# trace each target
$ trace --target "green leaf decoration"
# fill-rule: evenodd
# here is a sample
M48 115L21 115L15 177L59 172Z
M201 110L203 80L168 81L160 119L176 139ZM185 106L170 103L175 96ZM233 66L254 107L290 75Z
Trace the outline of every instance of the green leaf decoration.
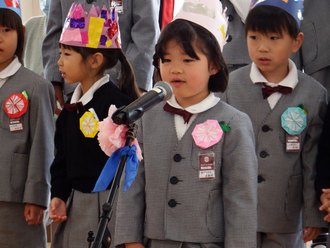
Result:
M30 101L30 100L26 91L23 91L22 93L26 99L26 100Z
M230 127L224 124L223 120L222 122L219 122L219 124L221 128L224 132L228 132L230 129Z

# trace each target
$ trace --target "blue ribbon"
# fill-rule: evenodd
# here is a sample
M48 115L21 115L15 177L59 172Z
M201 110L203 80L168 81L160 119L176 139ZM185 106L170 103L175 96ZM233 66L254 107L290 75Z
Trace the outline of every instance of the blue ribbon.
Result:
M125 181L124 192L131 186L136 176L139 162L136 153L136 146L132 145L131 147L125 146L122 148L118 149L110 156L105 165L96 183L92 193L98 192L105 191L114 177L117 170L120 159L122 155L127 155L126 163L125 176Z

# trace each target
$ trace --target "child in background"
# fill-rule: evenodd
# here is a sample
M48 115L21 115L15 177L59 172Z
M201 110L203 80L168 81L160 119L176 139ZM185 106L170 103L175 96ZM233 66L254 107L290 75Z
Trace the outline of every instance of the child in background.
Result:
M78 5L74 3L70 9L60 40L60 58L58 62L60 72L68 84L80 82L63 110L59 116L56 125L55 144L57 151L54 162L51 167L51 191L50 218L57 222L62 222L55 231L52 247L87 247L87 233L90 229L97 230L102 204L106 202L109 190L98 193L91 193L100 173L109 157L101 150L97 138L97 122L107 117L109 108L113 104L118 108L129 103L138 97L138 89L135 83L135 78L131 67L120 48L120 34L117 28L117 15L114 9L109 11L105 7L101 10L97 7L93 6L87 17L83 5ZM104 74L105 70L114 67L118 61L121 61L121 77L119 81L119 88L109 79L109 75Z
M249 53L253 63L230 74L229 86L223 97L228 103L249 115L252 121L256 138L256 151L258 158L258 246L270 248L284 247L305 248L305 243L317 237L325 223L319 210L314 189L315 167L318 143L321 133L327 105L327 93L324 87L312 78L296 69L295 65L289 58L290 54L298 51L304 38L299 29L303 1L289 1L268 0L264 1L252 1L252 7L246 19L246 34Z
M0 121L0 135L1 139L0 148L0 187L1 191L0 198L0 248L19 247L47 248L46 228L43 222L44 212L49 202L50 180L49 169L54 156L53 136L55 131L53 118L54 110L54 90L51 83L21 65L24 40L24 26L22 25L20 5L19 1L6 1L0 0L0 99L1 104Z
M221 3L217 0L186 0L174 21L166 25L157 44L153 62L160 74L162 80L169 82L173 88L173 95L166 103L161 103L146 112L139 123L138 139L144 153L144 159L139 165L137 176L129 189L123 193L122 184L118 191L118 202L116 211L115 245L125 244L126 247L176 248L183 247L226 247L247 248L256 247L257 163L254 148L254 141L251 123L248 116L216 98L213 92L224 92L228 81L228 71L221 52L225 42L226 20ZM189 111L192 117L183 119L181 115L171 112L179 109L181 113Z

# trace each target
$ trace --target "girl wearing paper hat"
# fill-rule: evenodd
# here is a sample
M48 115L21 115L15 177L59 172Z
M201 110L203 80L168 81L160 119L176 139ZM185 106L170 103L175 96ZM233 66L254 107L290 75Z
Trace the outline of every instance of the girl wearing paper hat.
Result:
M22 66L20 62L22 56L24 40L24 29L21 18L20 2L16 0L0 0L0 103L0 135L1 139L0 154L0 247L4 248L15 247L26 247L47 248L45 223L43 222L44 212L49 203L50 179L49 171L54 151L53 137L55 128L53 119L54 111L54 90L51 83Z
M107 117L110 105L114 105L118 108L129 103L138 97L138 92L133 71L121 49L120 37L117 13L115 9L108 10L105 6L101 9L93 5L89 13L85 12L84 5L73 3L68 13L62 32L60 40L60 58L58 62L59 70L68 84L80 82L58 117L55 138L55 144L57 152L51 168L51 192L50 217L55 222L60 222L52 241L52 247L87 247L87 232L91 229L96 232L98 225L101 206L106 202L109 190L96 193L91 193L98 178L109 157L102 151L98 141L98 122ZM119 80L119 88L109 79L109 75L105 74L105 70L114 67L119 60L121 64L121 76Z
M254 148L252 125L247 115L231 107L215 96L214 92L223 92L227 89L228 71L220 50L225 45L227 21L219 0L186 0L174 21L166 25L162 32L155 49L154 63L162 79L170 83L173 89L173 96L165 103L160 103L144 114L139 125L138 140L143 142L144 159L139 165L138 173L131 187L123 193L124 184L119 188L114 241L116 246L124 244L128 247L175 248L183 247L187 248L204 247L221 248L225 247L246 248L256 247L257 165Z

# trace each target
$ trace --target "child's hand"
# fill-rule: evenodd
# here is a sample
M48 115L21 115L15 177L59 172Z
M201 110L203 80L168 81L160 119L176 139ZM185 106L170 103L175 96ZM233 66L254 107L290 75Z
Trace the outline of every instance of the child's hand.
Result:
M322 189L323 193L320 197L320 200L322 204L319 209L321 211L325 210L324 211L328 212L328 213L324 218L325 221L330 222L330 189Z
M28 225L39 224L43 221L44 215L44 210L46 210L42 207L34 204L28 203L25 204L24 215L25 219L28 223Z
M144 248L144 246L142 244L138 243L126 243L125 246L125 248Z
M317 227L308 227L303 229L305 232L303 236L302 237L303 241L306 243L315 239L316 239L321 232L322 229Z
M67 220L66 211L66 203L62 200L59 198L55 197L51 200L49 208L49 218L53 220L55 223L60 222Z

